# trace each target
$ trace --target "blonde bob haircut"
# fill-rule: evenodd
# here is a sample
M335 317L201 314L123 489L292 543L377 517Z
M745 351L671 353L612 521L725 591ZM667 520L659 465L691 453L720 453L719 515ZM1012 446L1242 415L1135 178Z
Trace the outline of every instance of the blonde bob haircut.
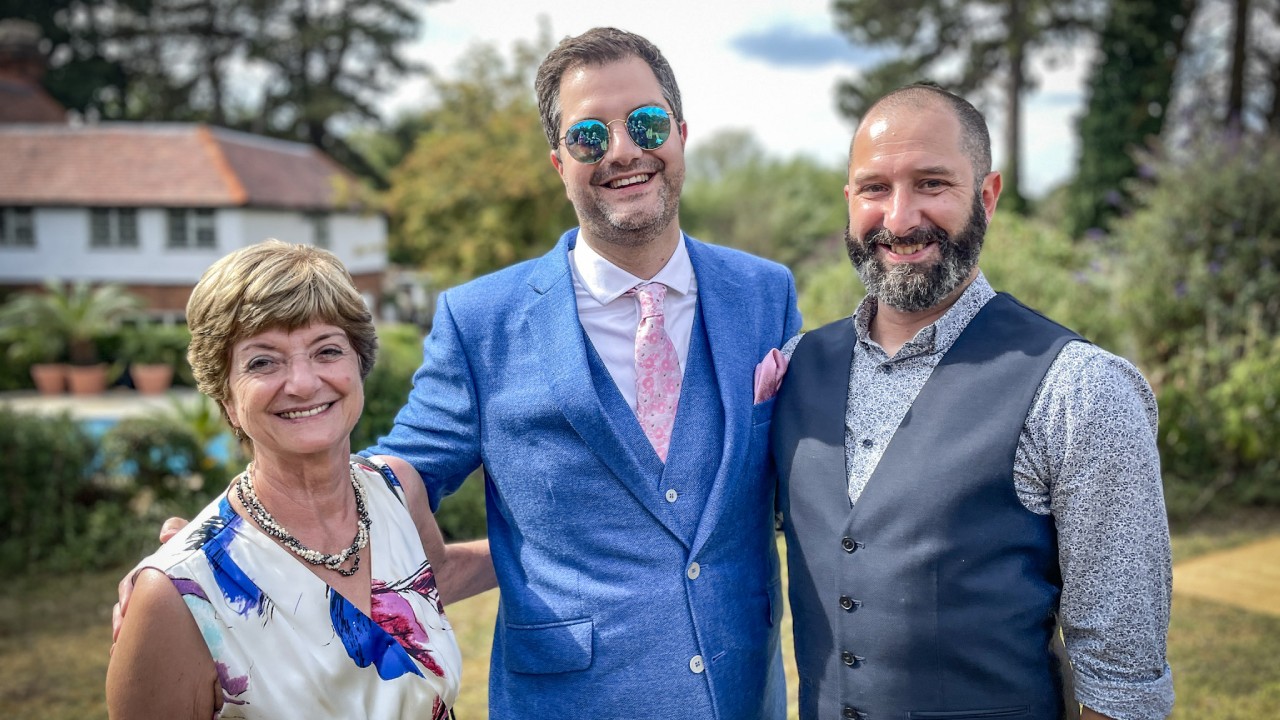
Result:
M346 268L331 252L306 245L285 243L272 238L229 253L207 269L191 293L186 312L191 336L187 357L199 390L218 402L225 420L229 420L224 405L229 395L230 360L234 344L268 330L295 330L317 323L330 324L344 330L359 359L362 382L376 363L377 339L371 315Z

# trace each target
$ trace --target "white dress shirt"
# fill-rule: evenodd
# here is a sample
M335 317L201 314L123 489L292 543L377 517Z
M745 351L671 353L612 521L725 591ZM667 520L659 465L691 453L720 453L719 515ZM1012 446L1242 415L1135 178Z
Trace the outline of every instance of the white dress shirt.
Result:
M601 358L622 395L634 412L637 404L635 360L635 334L640 318L638 299L624 295L628 290L646 281L618 267L594 251L579 233L577 244L569 253L579 319L588 338ZM666 265L651 280L668 286L664 304L665 328L675 347L682 371L686 366L692 328L696 310L697 284L683 237Z

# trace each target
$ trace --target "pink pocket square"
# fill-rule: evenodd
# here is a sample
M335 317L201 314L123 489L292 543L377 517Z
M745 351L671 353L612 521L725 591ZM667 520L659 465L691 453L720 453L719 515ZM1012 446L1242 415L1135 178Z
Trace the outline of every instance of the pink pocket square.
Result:
M754 379L754 402L758 404L774 397L779 389L787 368L788 360L777 348L771 350L755 368Z

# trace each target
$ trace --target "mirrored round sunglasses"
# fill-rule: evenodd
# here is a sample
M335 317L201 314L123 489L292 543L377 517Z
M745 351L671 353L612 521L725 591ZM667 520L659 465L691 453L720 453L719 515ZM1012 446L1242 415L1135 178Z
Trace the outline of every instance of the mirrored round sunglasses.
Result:
M603 159L609 148L610 127L613 123L622 122L628 135L637 146L647 151L652 151L662 146L670 135L672 123L671 116L664 108L650 105L636 108L624 119L618 119L607 122L595 119L586 119L575 123L569 127L562 140L569 154L576 160L585 164L595 164Z

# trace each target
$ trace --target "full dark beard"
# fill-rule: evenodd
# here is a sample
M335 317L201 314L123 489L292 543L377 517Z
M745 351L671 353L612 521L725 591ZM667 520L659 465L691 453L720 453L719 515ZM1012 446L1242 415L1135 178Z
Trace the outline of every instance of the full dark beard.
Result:
M980 194L975 193L971 215L965 227L953 240L945 230L934 226L920 229L899 239L882 226L868 234L864 240L855 239L850 228L846 227L846 244L851 261L869 295L878 301L903 312L918 312L938 305L967 279L978 261L984 240L987 221ZM936 242L941 256L940 261L926 265L910 263L887 263L876 254L876 247L881 244L892 244L895 240L903 244Z

